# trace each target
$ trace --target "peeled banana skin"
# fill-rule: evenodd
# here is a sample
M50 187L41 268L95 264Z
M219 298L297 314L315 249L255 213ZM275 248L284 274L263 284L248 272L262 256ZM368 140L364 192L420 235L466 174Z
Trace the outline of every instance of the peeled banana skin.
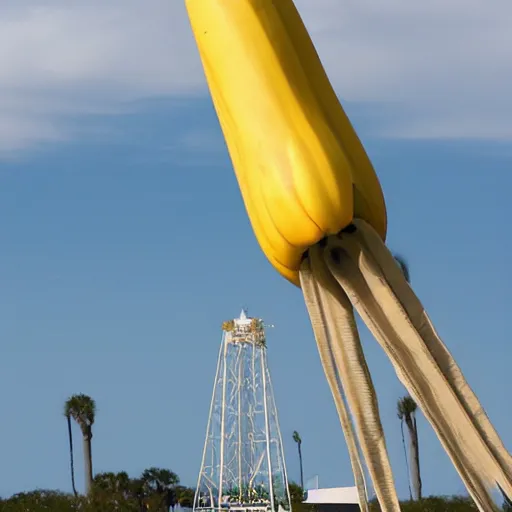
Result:
M287 279L300 287L299 268L305 251L326 236L337 233L351 223L354 216L366 220L385 240L387 223L385 204L380 184L363 147L342 108L328 79L307 31L292 0L186 0L187 9L206 77L249 217L258 242L271 264Z

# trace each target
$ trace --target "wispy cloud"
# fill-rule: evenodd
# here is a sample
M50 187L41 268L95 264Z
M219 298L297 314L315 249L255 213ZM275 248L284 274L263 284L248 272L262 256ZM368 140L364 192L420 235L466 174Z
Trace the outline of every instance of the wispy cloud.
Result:
M383 123L380 116L378 134L396 137L447 137L512 138L512 102L509 92L512 88L512 70L510 63L512 4L509 0L495 0L491 6L475 0L434 0L426 3L391 0L381 3L370 0L296 0L338 93L345 101L370 102L394 105ZM135 101L148 98L206 94L203 76L189 27L183 0L48 0L43 5L36 0L4 0L0 5L0 152L13 151L73 137L66 120L82 115L123 112Z

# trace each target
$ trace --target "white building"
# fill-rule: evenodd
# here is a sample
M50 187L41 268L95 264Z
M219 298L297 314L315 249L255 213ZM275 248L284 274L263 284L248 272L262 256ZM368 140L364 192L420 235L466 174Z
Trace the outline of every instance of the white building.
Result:
M357 487L343 487L306 490L304 503L309 504L316 505L318 512L353 512L360 511Z

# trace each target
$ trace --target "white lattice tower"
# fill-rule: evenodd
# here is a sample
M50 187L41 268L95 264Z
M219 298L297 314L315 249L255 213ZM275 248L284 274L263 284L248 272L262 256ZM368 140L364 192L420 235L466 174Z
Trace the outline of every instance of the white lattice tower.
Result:
M223 323L223 334L218 360L202 461L194 503L194 510L205 512L223 509L251 511L291 511L290 500L283 448L276 407L268 366L264 324L261 319L249 318L243 310L240 317Z

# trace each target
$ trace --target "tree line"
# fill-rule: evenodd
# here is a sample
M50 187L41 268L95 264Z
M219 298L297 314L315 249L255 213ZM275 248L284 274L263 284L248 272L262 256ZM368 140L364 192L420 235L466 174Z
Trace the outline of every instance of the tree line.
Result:
M156 468L149 468L136 478L131 478L125 471L99 473L95 475L86 495L82 496L72 493L65 493L55 490L38 490L17 494L5 500L0 500L0 512L76 512L168 512L176 507L193 508L194 489L180 485L180 480L177 474L168 469Z
M64 493L52 490L38 490L30 492L17 494L6 500L0 500L0 512L147 512L168 512L176 507L191 508L193 503L194 489L183 487L178 484L174 487L176 502L174 506L168 506L163 495L155 491L155 487L148 488L144 491L145 503L140 501L141 493L140 482L141 478L130 479L125 472L99 474L95 476L89 495L85 496L76 496L72 493ZM472 512L478 510L470 498L461 496L443 497L432 496L418 500L410 500L401 502L401 512ZM292 482L290 486L290 493L292 505L292 512L319 512L317 507L302 503L303 492L301 486ZM379 512L380 508L376 502L372 502L369 509L373 512ZM508 512L512 511L512 507L505 503L502 510ZM171 470L159 470L166 472Z

